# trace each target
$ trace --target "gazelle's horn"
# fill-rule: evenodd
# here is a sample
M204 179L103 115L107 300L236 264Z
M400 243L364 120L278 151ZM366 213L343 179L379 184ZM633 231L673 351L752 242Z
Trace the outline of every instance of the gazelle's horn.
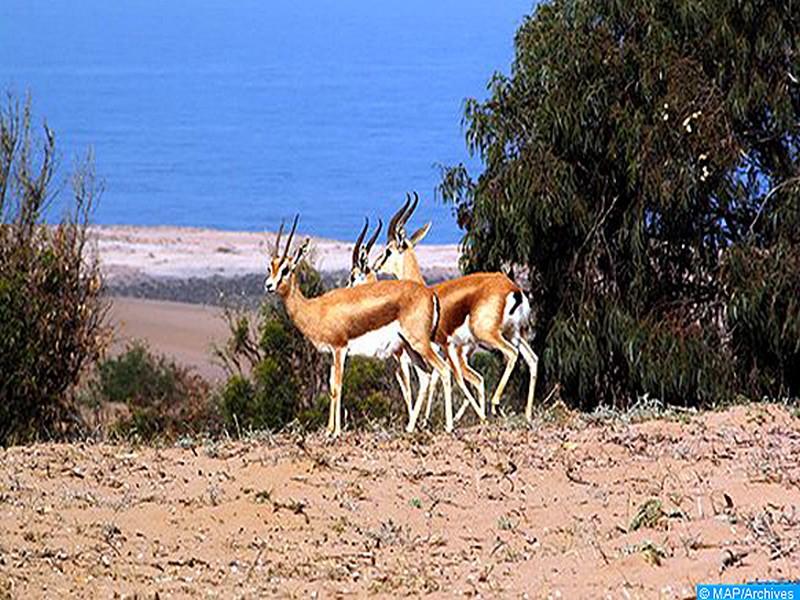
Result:
M371 250L379 235L382 228L382 221L380 218L378 225L372 236L368 239L365 249L368 257Z
M409 193L406 196L406 201L402 207L395 213L389 223L387 231L387 238L390 242L394 237L396 231L396 227L400 219L406 211L411 201Z
M419 202L419 197L416 191L413 193L414 197L414 201L405 213L400 221L400 225L405 226L417 207Z
M352 260L352 265L356 266L359 258L361 245L363 241L369 226L369 221L367 217L365 217L365 223L356 241L353 249Z
M282 236L284 225L284 223L282 219L280 226L276 239L274 248L273 253L273 258L277 258L278 256L280 245L280 241Z
M289 250L291 246L296 229L299 218L299 214L296 214L293 223L285 248L281 261L284 261L288 255Z

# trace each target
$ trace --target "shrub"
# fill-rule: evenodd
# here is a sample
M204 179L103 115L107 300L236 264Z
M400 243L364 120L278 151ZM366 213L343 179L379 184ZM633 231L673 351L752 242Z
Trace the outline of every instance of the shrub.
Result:
M100 191L94 173L91 154L75 168L71 178L71 198L64 202L67 208L60 222L52 227L44 224L44 214L48 204L57 191L51 183L55 174L56 147L54 133L45 125L43 139L36 139L31 130L31 109L29 100L22 105L9 94L4 107L0 108L0 375L0 444L19 443L43 437L52 438L77 428L78 414L71 392L87 366L100 356L108 337L103 321L107 306L102 296L102 280L96 256L89 248L88 229L90 214Z
M135 343L119 355L100 362L82 397L83 402L98 415L109 405L122 405L125 409L112 423L99 423L113 434L147 441L156 438L174 439L180 435L217 432L220 428L220 420L214 405L210 400L209 386L200 376L164 357L154 355L142 343Z
M342 407L351 414L353 424L358 427L372 424L385 426L397 422L401 416L399 410L403 405L399 398L394 377L395 362L385 361L358 356L348 357L343 380Z
M800 274L800 245L781 243L769 249L743 248L737 249L728 255L724 275L730 295L726 306L737 370L741 375L744 389L755 395L762 394L773 397L800 396Z
M294 418L297 404L297 391L294 376L286 370L281 361L273 356L266 356L255 365L250 378L237 374L230 377L222 390L222 408L225 421L229 428L244 429L265 429L276 430L283 427Z

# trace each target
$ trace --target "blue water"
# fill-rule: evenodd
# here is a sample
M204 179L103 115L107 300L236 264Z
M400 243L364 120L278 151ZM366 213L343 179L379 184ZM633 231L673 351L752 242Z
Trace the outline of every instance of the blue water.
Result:
M300 211L302 231L342 239L354 238L364 215L387 217L408 190L418 190L423 198L418 217L435 221L428 240L454 243L460 236L449 209L433 199L439 176L435 164L468 161L461 124L464 97L486 97L486 83L494 70L508 71L513 55L513 34L532 5L532 0L403 0L192 0L1 0L0 5L0 87L32 94L35 113L55 130L65 168L90 145L95 149L97 170L106 182L106 191L94 218L98 223L169 224L252 230L274 229L279 219Z

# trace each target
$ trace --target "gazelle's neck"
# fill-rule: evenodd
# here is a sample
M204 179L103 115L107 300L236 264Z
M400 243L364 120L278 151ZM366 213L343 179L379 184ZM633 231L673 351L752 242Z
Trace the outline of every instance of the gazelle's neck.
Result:
M414 248L410 248L403 253L403 271L401 279L414 281L426 285L420 269Z
M295 274L291 272L285 286L281 286L278 291L284 302L288 315L293 322L308 339L313 337L313 319L306 309L309 301L302 293Z

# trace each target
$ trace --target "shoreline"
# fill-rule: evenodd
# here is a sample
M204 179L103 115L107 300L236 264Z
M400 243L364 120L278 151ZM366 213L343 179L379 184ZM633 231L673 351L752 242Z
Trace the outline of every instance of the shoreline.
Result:
M147 278L176 279L223 277L232 278L264 273L270 250L276 239L276 232L253 232L170 226L95 225L90 228L90 235L98 251L103 272L109 282L129 282ZM306 235L303 231L298 231L295 239L312 238L312 259L317 269L325 275L349 271L354 241L341 241ZM458 272L459 249L457 244L439 245L422 244L416 249L421 267L433 277L441 278ZM376 244L372 256L377 256L382 244Z

